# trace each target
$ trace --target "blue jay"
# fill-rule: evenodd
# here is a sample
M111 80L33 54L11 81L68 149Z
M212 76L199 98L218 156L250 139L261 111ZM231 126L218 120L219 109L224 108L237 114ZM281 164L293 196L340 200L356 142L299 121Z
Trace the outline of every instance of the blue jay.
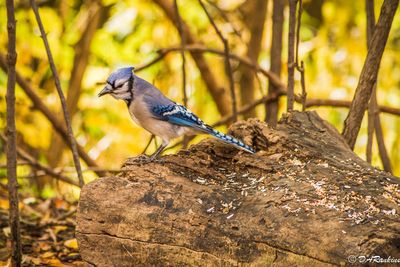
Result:
M160 146L150 157L150 161L154 160L164 150L171 140L183 135L189 135L197 132L210 134L224 142L231 144L250 153L255 153L254 149L246 145L242 142L228 135L221 133L205 123L190 111L183 106L176 103L166 97L155 87L151 84L135 75L132 67L118 69L107 78L107 84L104 88L98 95L100 97L104 95L109 94L116 99L120 99L126 102L132 119L139 125L151 133L161 138L163 143Z

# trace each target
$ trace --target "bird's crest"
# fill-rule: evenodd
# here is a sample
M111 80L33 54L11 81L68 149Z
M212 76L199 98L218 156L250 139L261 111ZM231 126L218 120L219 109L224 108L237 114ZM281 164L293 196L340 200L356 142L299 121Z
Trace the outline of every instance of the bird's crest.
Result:
M110 75L106 81L112 85L114 84L116 80L123 80L128 79L132 76L134 68L135 67L124 67L126 68L122 68L118 69L112 73Z

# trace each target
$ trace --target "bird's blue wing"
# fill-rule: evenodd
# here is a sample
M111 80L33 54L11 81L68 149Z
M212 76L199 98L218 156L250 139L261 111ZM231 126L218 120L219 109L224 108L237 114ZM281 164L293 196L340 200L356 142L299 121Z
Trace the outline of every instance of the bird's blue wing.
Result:
M214 136L222 141L233 145L237 147L245 150L250 153L255 153L255 150L234 137L224 134L214 129L210 126L206 124L194 114L181 105L175 104L168 104L166 105L156 105L150 109L154 116L158 119L169 122L176 125L187 127L189 127L198 131L210 134Z
M207 125L200 119L190 111L185 108L184 106L176 104L169 104L167 105L157 105L151 108L152 114L158 119L169 122L176 125L194 128L201 131L208 132L210 127Z

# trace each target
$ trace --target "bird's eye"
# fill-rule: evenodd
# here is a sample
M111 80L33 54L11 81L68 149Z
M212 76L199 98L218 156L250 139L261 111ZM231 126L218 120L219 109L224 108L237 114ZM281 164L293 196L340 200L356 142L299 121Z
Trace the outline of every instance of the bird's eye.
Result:
M123 85L124 84L120 84L116 86L115 85L115 89L121 88Z

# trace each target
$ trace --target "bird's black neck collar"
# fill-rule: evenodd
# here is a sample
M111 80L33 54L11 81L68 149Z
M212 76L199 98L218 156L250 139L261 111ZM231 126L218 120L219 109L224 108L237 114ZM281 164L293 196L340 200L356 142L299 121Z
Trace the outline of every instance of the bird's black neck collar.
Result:
M128 86L130 94L130 95L129 99L125 99L123 100L127 103L128 108L134 99L134 82L135 80L133 75L129 78L128 82Z

